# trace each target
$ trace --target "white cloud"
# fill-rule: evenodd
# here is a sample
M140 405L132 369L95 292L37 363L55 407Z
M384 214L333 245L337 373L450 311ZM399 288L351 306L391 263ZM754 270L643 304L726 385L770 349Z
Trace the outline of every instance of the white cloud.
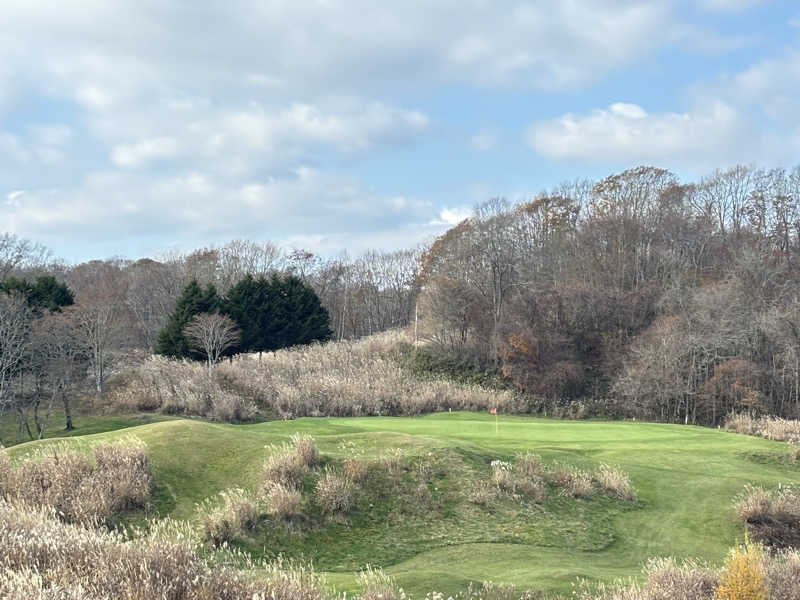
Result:
M111 157L114 164L123 167L141 167L152 161L173 158L180 152L180 145L178 141L169 137L160 137L141 140L133 144L126 144L118 145L113 148Z
M761 61L738 73L692 89L691 107L684 112L650 112L635 104L618 103L582 114L566 114L554 119L534 122L528 130L527 141L539 154L561 160L573 159L597 163L636 163L653 162L665 166L688 167L695 170L735 163L789 164L795 162L800 148L800 52L791 51L779 58Z
M663 113L649 114L641 107L633 104L617 103L605 109L596 110L584 115L567 114L554 120L535 123L528 132L528 141L540 154L557 159L576 159L584 161L604 162L613 161L633 163L682 161L687 164L714 159L727 152L743 135L742 119L735 109L726 104L719 102L687 113Z
M760 5L768 3L771 0L701 0L700 4L707 10L722 12L736 12L741 11Z
M497 134L491 131L483 130L472 136L470 140L470 145L472 149L482 152L487 152L495 149L498 142Z
M440 211L438 218L431 222L434 224L444 224L450 226L456 225L471 216L473 211L471 209L464 207L456 207L454 208L445 208Z
M441 224L432 223L436 210L430 202L410 197L378 194L356 179L325 173L309 167L301 167L288 175L239 183L205 172L195 171L181 175L156 177L138 172L123 173L111 171L91 173L77 186L71 189L15 191L7 195L7 201L0 205L0 221L21 234L60 247L68 232L98 245L115 240L159 237L172 239L187 248L237 237L288 239L287 232L300 232L307 245L316 239L314 251L364 247L383 238L396 241L398 245L441 232ZM405 236L394 235L396 231L405 231Z

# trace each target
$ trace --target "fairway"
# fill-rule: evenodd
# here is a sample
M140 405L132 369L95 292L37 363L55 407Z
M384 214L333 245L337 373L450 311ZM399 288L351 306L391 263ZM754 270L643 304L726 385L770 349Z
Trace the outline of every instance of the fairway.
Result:
M473 581L493 580L530 588L567 592L577 577L607 580L639 574L644 561L653 556L695 557L719 564L732 544L743 538L743 530L734 516L733 499L749 482L775 488L779 483L800 483L800 466L785 462L786 444L700 427L624 422L568 421L501 415L496 433L494 416L456 411L413 418L311 418L246 425L232 425L177 419L71 439L69 443L134 435L148 444L156 481L156 510L179 518L190 519L197 503L230 486L257 489L268 445L285 442L294 431L312 434L322 454L331 460L381 455L395 447L406 456L439 458L438 468L464 469L464 477L454 471L441 476L442 498L458 498L460 481L467 485L486 470L491 458L508 459L526 449L540 454L546 463L558 462L592 470L602 463L618 465L630 475L640 500L629 504L602 497L581 500L553 497L542 506L516 510L510 503L490 510L464 502L447 500L435 516L412 516L407 523L392 518L393 502L404 502L402 497L373 508L386 511L380 523L358 514L351 521L294 536L274 536L268 531L244 546L255 554L272 555L271 542L290 555L308 555L339 589L354 589L353 571L367 563L384 567L403 588L422 598L430 589L453 592ZM10 448L12 458L53 439Z

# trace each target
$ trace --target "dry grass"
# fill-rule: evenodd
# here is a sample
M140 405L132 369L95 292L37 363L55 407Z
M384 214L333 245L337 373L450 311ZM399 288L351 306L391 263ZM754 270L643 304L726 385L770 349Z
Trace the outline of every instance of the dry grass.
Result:
M623 500L637 500L636 492L632 485L629 476L618 467L601 464L594 474L594 479L602 490L606 491Z
M420 380L403 367L398 357L399 348L409 342L400 332L387 332L357 341L333 342L265 353L260 361L256 355L242 355L217 366L210 375L203 364L152 357L143 364L117 377L110 385L111 410L154 410L166 413L208 416L215 419L244 421L253 418L258 410L286 418L317 416L412 415L449 410L484 410L496 406L503 412L524 412L527 406L519 396L509 391L499 391L443 380Z
M359 581L362 591L359 597L360 600L405 600L405 594L397 588L392 578L383 571L368 565L359 575Z
M338 474L327 468L318 481L315 488L315 498L317 503L326 514L337 514L341 515L347 513L351 506L353 491L353 483L351 479Z
M561 488L562 492L566 495L578 498L587 498L592 495L594 491L592 474L572 466L560 465L555 465L549 476L551 481Z
M199 505L196 518L203 536L203 540L215 546L220 546L235 541L253 530L258 523L262 510L261 501L244 490L236 488L220 492L218 499L207 501Z
M306 467L310 468L316 466L319 461L319 453L312 437L308 435L294 434L291 439L295 449L295 453L299 461Z
M367 463L362 460L348 458L343 461L343 470L346 477L354 483L360 483L367 477L368 467Z
M121 533L61 522L53 509L0 501L0 597L9 600L87 600L97 598L112 598L124 600L333 600L334 596L326 589L324 582L307 567L283 562L260 565L249 563L245 556L238 556L244 570L223 566L212 566L203 559L190 541L158 534L127 541Z
M784 441L800 445L800 420L792 420L769 416L757 418L747 414L732 414L725 420L725 429L739 433L758 436L777 441Z
M287 445L280 447L271 447L272 454L265 461L262 480L262 490L267 491L276 484L289 488L299 488L307 468L303 458L299 456L293 446Z
M266 492L265 496L272 514L277 517L285 520L289 520L302 514L302 499L301 492L297 489L279 484L273 484Z
M85 523L107 522L121 512L146 505L150 497L151 481L146 446L137 440L129 439L115 445L105 444L94 446L92 455L79 452L68 446L54 445L25 457L20 463L12 467L4 456L0 461L0 497L36 506L52 507L65 521Z
M788 487L772 491L767 491L760 487L747 486L737 500L737 513L739 517L747 526L752 538L756 541L775 548L800 548L800 493Z

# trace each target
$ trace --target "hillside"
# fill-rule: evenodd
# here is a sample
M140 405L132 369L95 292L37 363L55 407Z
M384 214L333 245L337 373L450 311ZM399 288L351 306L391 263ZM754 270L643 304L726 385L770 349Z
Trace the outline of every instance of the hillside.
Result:
M305 556L341 589L352 589L356 583L352 573L368 563L384 567L408 591L420 596L433 589L449 592L464 588L469 581L495 580L527 587L568 592L576 576L603 579L639 575L643 561L652 556L698 557L717 563L744 533L734 516L733 500L748 482L773 487L780 483L800 483L800 466L783 462L785 444L699 427L622 422L572 422L501 415L497 434L493 416L461 412L410 418L310 418L245 425L219 424L193 420L172 420L67 440L69 444L134 435L147 444L156 482L155 509L160 514L190 520L196 504L231 486L257 490L269 446L287 441L292 432L312 434L326 463L357 457L402 456L404 467L399 478L371 491L376 496L356 506L346 521L300 524L294 532L265 521L243 546L256 554ZM551 490L541 503L521 503L508 498L484 507L468 500L470 489L488 477L492 459L512 460L516 452L535 451L548 465L557 462L592 470L602 463L618 465L630 476L640 500L628 503L599 493L587 499L567 498ZM12 459L54 441L45 440L8 449ZM430 469L425 499L416 486L416 472Z

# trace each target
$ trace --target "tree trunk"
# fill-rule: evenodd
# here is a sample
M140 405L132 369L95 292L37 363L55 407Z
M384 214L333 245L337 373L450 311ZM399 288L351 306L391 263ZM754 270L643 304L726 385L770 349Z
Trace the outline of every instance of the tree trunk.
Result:
M65 429L66 431L70 431L74 430L74 427L72 418L71 405L67 394L62 391L62 400L64 407L66 424Z

